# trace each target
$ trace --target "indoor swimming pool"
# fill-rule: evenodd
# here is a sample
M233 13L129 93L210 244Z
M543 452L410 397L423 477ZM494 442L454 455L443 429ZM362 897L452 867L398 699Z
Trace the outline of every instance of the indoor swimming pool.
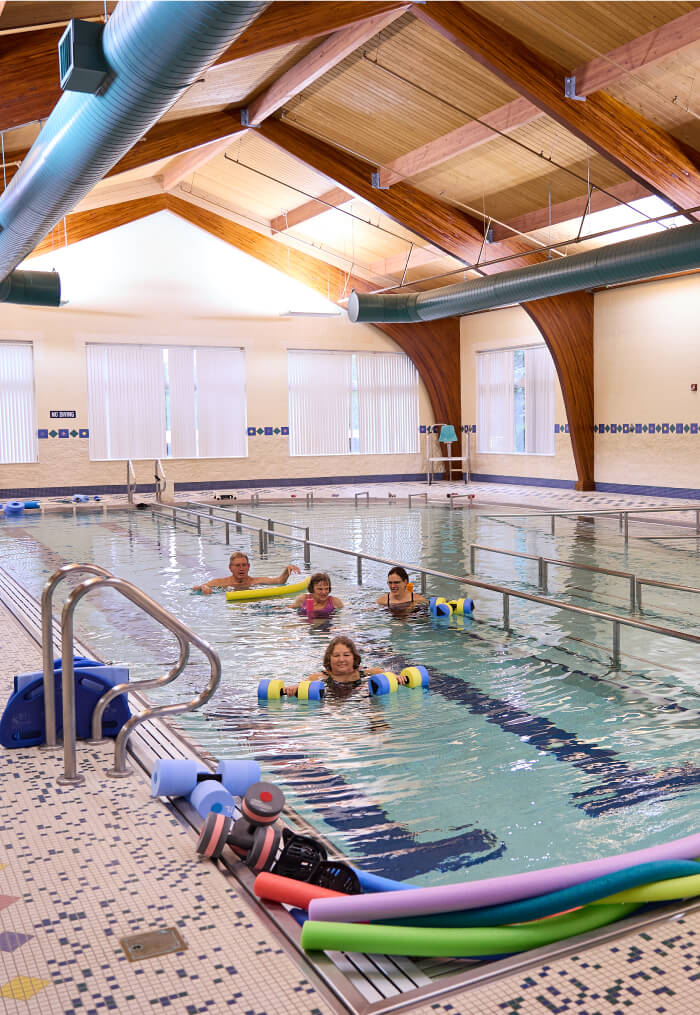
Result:
M311 571L326 569L345 608L327 621L310 624L290 609L288 599L226 604L224 595L192 595L190 585L227 572L228 553L239 548L250 554L253 574L278 575L289 560L304 568L301 547L278 536L261 562L255 532L231 533L231 547L225 546L223 526L204 523L201 531L143 511L82 511L7 519L0 525L1 565L36 599L49 574L65 562L92 561L133 582L212 644L222 658L222 683L202 711L178 719L192 737L216 757L256 757L269 777L279 781L297 812L367 870L426 885L464 880L465 868L478 867L479 876L495 876L653 845L691 833L700 796L700 767L695 764L700 707L697 681L699 646L623 627L621 670L611 667L611 623L512 598L509 633L503 630L501 596L475 589L476 616L442 621L423 614L400 620L374 603L385 587L387 566L364 561L362 586L358 586L355 558L312 548ZM638 531L664 539L621 538L616 520L559 519L553 537L545 519L491 517L477 510L341 504L292 505L264 505L270 517L310 527L312 540L453 574L468 573L470 543L590 564L691 586L699 585L698 546L681 527L644 524ZM319 667L329 639L339 633L350 635L362 651L363 665L393 669L422 663L431 671L431 687L370 699L356 695L339 703L257 702L256 687L262 677L279 677L289 684ZM115 592L88 595L76 609L76 633L104 658L126 663L134 680L164 673L177 657L173 637ZM579 605L628 616L628 585L617 577L559 568L550 575L549 596ZM645 589L645 621L698 634L696 596ZM537 567L529 560L484 553L476 558L478 578L536 593ZM203 687L209 669L195 656L177 683L151 695L158 701L182 700ZM461 587L429 578L428 593L455 597ZM68 590L64 582L56 596L55 613Z

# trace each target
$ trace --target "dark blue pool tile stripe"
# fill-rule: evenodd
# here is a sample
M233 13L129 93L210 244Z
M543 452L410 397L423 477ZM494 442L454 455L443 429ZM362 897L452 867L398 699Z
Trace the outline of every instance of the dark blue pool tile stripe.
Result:
M471 828L457 835L430 842L422 842L402 825L391 820L380 805L364 796L362 792L322 764L297 752L286 754L276 753L274 757L258 757L259 762L268 767L279 768L284 780L318 812L325 823L349 839L362 857L362 867L368 871L402 881L435 870L444 871L457 870L489 861L503 855L507 846L487 829Z
M590 817L678 793L700 783L700 768L690 765L655 772L645 768L636 768L618 757L617 752L580 739L574 734L555 725L548 717L533 715L503 699L495 698L466 681L427 667L431 677L431 693L437 693L447 700L457 702L467 707L472 714L484 716L487 722L498 726L505 733L511 734L560 760L601 779L597 785L571 795L572 802ZM396 656L389 659L386 665L397 673L409 663L402 657ZM587 676L584 672L570 669L559 662L555 667L563 674ZM541 667L543 660L533 656L523 662Z

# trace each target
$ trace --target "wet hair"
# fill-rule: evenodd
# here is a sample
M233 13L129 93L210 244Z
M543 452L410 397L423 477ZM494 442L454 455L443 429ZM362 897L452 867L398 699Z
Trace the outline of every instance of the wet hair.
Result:
M361 657L353 641L349 638L345 636L337 636L331 640L325 652L323 659L323 668L327 673L332 674L331 663L331 656L335 647L342 645L350 649L353 655L353 662L355 669L360 667Z
M233 553L229 559L229 565L231 565L236 558L241 558L245 559L248 564L250 564L249 556L241 551L236 551L238 552Z
M308 590L309 593L313 593L316 584L320 582L327 582L329 586L329 594L331 590L331 581L329 575L324 572L317 572L312 575L309 581Z
M405 569L401 566L394 566L388 573L388 577L395 574L403 581L408 582L409 580L409 576Z

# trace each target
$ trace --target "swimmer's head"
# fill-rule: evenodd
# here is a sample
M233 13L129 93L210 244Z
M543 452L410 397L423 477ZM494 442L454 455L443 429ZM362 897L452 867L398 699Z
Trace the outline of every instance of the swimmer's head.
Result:
M387 584L391 587L400 587L400 585L409 582L409 576L405 569L401 566L395 566L388 572Z
M229 569L234 578L241 580L247 577L250 567L249 557L244 553L239 551L231 555L229 562Z
M361 662L361 657L353 641L349 638L345 636L337 636L331 640L324 654L323 663L323 667L326 672L331 674L334 672L333 665L333 657L336 650L344 649L349 651L352 655L353 665L353 669L358 669Z
M312 575L309 581L308 589L309 593L313 593L316 586L318 584L324 583L328 585L328 591L330 594L331 588L331 581L329 575L324 572L317 572Z

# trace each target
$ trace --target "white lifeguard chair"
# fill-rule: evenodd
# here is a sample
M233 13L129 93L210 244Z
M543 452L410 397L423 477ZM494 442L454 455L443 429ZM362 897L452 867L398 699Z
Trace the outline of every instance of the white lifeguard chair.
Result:
M437 423L427 433L427 469L426 478L429 486L431 485L434 477L434 465L439 464L444 465L448 480L451 481L453 477L453 472L461 472L465 485L469 480L469 433L466 434L466 449L464 445L464 437L460 448L461 454L453 456L452 449L454 444L458 442L458 436L453 425L445 423ZM443 445L447 450L447 456L443 452Z

